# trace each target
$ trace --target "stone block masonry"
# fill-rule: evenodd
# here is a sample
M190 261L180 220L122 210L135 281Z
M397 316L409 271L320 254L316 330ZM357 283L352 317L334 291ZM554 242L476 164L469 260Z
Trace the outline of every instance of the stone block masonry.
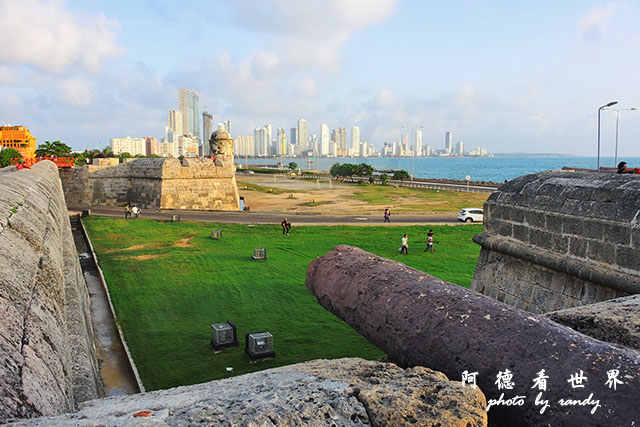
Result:
M143 208L162 209L215 210L239 210L239 199L233 162L227 162L223 165L217 167L211 159L149 159L131 159L121 164L113 164L109 163L64 169L60 169L60 175L63 185L66 200L69 205L78 206L100 205L107 206L124 206L128 202Z
M471 288L479 292L520 308L538 313L584 305L632 294L640 293L640 176L581 172L544 172L520 177L505 184L485 202L485 221L483 233L474 237L474 241L482 246Z
M74 410L79 402L100 397L102 392L94 346L89 297L76 252L57 168L51 161L36 163L31 169L16 171L13 166L0 170L0 314L0 421L16 418L28 418L43 415L52 415Z

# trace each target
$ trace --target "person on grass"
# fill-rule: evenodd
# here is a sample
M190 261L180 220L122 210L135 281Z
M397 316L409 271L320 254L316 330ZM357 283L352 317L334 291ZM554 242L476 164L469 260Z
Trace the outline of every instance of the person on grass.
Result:
M408 255L408 237L405 233L401 240L401 248L400 253L405 253L403 254Z

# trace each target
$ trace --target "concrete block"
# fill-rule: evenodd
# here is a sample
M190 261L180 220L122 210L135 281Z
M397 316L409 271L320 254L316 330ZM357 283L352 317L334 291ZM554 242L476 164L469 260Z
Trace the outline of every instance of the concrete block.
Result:
M548 232L540 230L533 230L532 228L530 235L530 240L531 244L539 248L548 249L552 249L552 239L553 235Z
M563 223L563 217L556 214L552 214L546 213L546 230L550 232L557 233L562 233Z
M525 220L527 224L534 228L540 229L544 229L546 226L546 220L545 215L538 211L525 211Z

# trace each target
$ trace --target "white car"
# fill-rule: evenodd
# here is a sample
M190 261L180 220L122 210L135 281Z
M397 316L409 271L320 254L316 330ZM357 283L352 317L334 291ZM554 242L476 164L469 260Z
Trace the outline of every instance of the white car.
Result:
M476 208L463 208L458 215L458 220L465 222L483 222L483 210Z

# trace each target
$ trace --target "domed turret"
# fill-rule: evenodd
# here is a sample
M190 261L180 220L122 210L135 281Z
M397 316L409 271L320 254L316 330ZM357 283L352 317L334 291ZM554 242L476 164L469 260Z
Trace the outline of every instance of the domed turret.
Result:
M229 132L223 129L219 129L213 132L209 140L210 154L216 158L216 160L224 161L229 160L232 164L233 160L233 140Z

